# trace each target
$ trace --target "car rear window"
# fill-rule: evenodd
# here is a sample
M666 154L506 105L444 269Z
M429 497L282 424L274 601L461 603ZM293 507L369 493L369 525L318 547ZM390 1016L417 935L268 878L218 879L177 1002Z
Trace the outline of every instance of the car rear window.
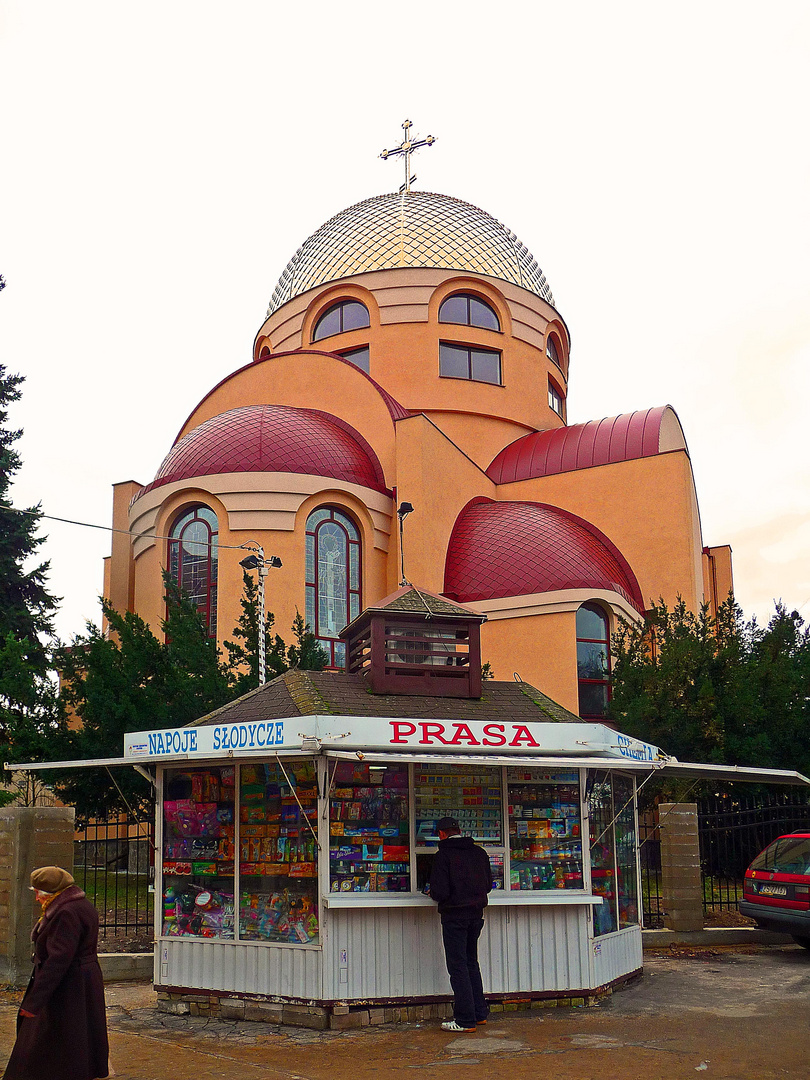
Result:
M750 868L754 870L795 874L810 874L810 837L788 837L776 840L763 851L752 863Z

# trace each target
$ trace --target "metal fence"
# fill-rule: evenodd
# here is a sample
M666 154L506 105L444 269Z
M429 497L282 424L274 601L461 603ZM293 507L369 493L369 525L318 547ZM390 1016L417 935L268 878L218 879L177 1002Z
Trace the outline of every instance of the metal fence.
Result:
M709 919L724 917L724 912L736 913L745 871L756 855L775 838L783 833L810 828L810 805L804 790L782 789L740 795L718 794L698 798L698 828L703 890L704 915ZM650 929L663 927L660 844L656 810L652 808L639 813L639 837L641 846L642 911L644 927Z
M101 947L109 951L128 951L151 946L153 933L154 895L154 815L141 819L123 815L115 815L103 820L95 819L85 822L78 822L74 850L74 878L99 911Z
M639 813L639 827L640 861L642 896L642 925L648 929L662 928L664 924L661 894L661 854L660 835L657 822L657 810L650 809Z
M745 870L756 855L775 838L783 833L810 828L810 805L803 790L782 790L749 795L711 795L698 800L698 824L705 914L735 911L742 894L742 884Z

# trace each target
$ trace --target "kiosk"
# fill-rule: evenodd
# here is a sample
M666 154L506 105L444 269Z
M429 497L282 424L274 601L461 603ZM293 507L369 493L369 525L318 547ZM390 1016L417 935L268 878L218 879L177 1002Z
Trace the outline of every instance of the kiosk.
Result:
M490 997L591 996L642 968L635 780L667 763L658 749L596 724L568 721L460 719L393 716L313 715L246 720L242 714L261 712L261 690L191 728L134 733L126 737L125 760L154 767L158 800L155 985L192 995L210 991L311 1004L410 1003L446 1000L450 995L435 904L425 895L439 817L451 814L491 855L493 887L480 949L485 986ZM352 676L292 674L285 677L319 682ZM515 696L526 696L527 687L514 684Z

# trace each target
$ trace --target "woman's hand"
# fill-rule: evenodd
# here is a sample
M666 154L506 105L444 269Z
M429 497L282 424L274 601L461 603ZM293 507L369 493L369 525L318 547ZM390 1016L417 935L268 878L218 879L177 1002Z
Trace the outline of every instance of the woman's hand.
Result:
M21 1016L29 1018L35 1018L35 1014L32 1013L22 1008L21 1007L19 1011Z

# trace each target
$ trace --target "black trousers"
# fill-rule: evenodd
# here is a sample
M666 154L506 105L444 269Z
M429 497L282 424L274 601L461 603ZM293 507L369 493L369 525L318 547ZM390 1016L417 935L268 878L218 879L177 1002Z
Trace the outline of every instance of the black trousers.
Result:
M446 962L454 997L454 1018L459 1025L465 1027L474 1027L477 1021L486 1020L488 1013L488 1006L484 997L482 979L477 954L478 940L484 924L482 911L478 908L442 913L442 933Z

